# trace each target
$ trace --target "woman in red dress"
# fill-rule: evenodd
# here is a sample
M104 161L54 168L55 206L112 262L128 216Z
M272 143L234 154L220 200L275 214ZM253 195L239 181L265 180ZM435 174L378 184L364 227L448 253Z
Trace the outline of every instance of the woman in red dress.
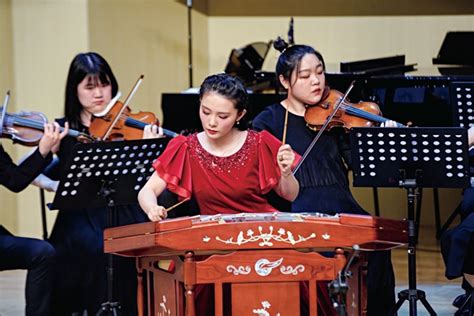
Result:
M157 198L166 188L182 199L193 197L198 205L201 214L229 214L245 212L273 212L277 210L270 205L265 196L272 189L280 196L290 201L295 199L299 190L299 185L291 170L296 158L290 146L284 144L266 131L260 132L249 130L243 120L247 110L247 96L245 88L238 78L224 74L210 76L204 80L200 90L200 106L199 113L203 128L203 132L193 134L187 137L179 136L170 141L165 151L154 163L155 172L139 193L138 200L142 208L152 221L158 221L167 217L166 209L157 203ZM212 287L203 285L195 287L196 315L213 315L213 298Z
M270 205L264 195L273 189L280 196L290 201L295 199L299 190L299 185L292 172L291 168L295 161L295 155L288 144L283 144L266 131L260 132L248 130L242 119L246 114L247 96L244 86L237 78L224 74L208 76L201 86L200 93L201 103L199 113L203 128L202 132L185 137L179 136L170 141L165 151L153 165L156 171L141 190L138 197L141 207L153 222L167 217L165 207L158 205L156 197L167 188L182 199L193 197L196 201L202 214L254 212L273 212L277 210Z

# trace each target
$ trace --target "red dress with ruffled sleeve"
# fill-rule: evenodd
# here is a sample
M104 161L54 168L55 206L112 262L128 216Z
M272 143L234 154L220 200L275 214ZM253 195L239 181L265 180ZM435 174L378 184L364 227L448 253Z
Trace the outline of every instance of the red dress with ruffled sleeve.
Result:
M281 142L266 131L258 132L249 130L246 140L240 150L230 156L222 157L215 156L206 151L199 142L196 133L187 137L179 136L171 140L163 154L157 159L153 165L158 174L167 184L168 189L183 199L193 195L199 206L201 214L208 215L222 213L228 214L246 212L272 212L277 210L268 203L264 195L276 186L280 177L280 170L277 164L276 158Z
M155 162L153 166L158 174L167 184L168 189L176 194L182 199L188 198L193 195L203 215L228 214L247 212L273 212L277 210L269 204L264 195L277 185L280 178L280 171L276 159L278 150L282 142L266 131L257 132L249 129L246 140L240 150L234 154L226 157L215 156L206 151L199 142L196 133L187 137L179 136L171 140L163 153ZM213 315L213 299L212 286L198 285L195 290L196 304L196 315ZM306 308L308 299L308 287L302 283L302 290ZM297 153L294 166L301 157Z

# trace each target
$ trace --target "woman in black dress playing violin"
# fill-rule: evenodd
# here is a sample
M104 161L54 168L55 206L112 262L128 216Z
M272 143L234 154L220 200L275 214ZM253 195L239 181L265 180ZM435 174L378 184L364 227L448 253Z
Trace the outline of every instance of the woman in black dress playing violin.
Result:
M321 54L312 47L305 45L295 45L288 47L284 41L278 40L274 42L274 47L282 52L276 65L276 75L280 83L288 92L287 98L280 103L271 105L266 108L253 120L252 125L254 129L268 131L278 138L283 139L299 154L303 155L317 133L308 128L304 116L308 105L317 106L329 93L329 89L326 85L324 60ZM351 193L348 178L348 167L351 163L350 150L347 134L341 129L335 128L324 132L316 145L302 164L295 175L300 184L300 190L298 195L291 205L291 211L296 212L317 212L333 214L340 213L368 214L357 202ZM394 303L394 277L389 252L383 252L369 259L368 298L368 307L369 315L386 315ZM287 132L284 137L285 123L285 116L288 109ZM396 123L388 120L384 125L394 127Z
M74 313L82 315L85 310L89 315L93 315L100 310L101 304L107 300L106 281L106 258L103 248L103 231L107 225L106 220L106 207L93 208L89 207L81 208L74 206L69 209L59 210L50 238L51 244L56 248L57 260L52 300L52 309L50 315L70 315ZM90 135L90 128L93 115L103 111L118 92L118 83L110 66L102 56L93 52L77 54L70 65L66 83L65 117L57 120L61 126L69 121L70 127ZM124 315L136 315L136 277L134 260L129 258L115 258L115 281L114 285L115 297L121 304L121 310ZM142 222L147 220L137 203L131 205L117 206L117 225L123 225ZM73 138L66 138L61 141L58 154L59 160L58 173L55 178L65 172L66 165L78 141ZM158 136L157 128L148 125L144 132L144 137L154 137Z

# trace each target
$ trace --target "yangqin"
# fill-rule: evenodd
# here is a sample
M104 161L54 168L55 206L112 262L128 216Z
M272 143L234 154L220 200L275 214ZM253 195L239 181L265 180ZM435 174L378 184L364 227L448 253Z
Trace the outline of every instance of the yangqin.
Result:
M271 315L300 315L300 282L307 282L309 293L309 315L317 315L317 282L334 280L346 263L347 250L357 244L363 252L350 268L353 276L348 279L347 309L348 315L366 315L366 287L365 282L366 266L365 251L387 250L405 245L408 241L407 225L405 221L401 221L370 216L341 214L333 216L317 213L243 213L241 214L185 217L157 222L150 222L106 229L104 235L105 252L119 255L136 257L139 284L138 303L140 315L195 315L194 289L201 284L214 285L214 297L215 315L224 315L224 311L231 311L231 315L256 315L260 312ZM329 257L322 256L319 251L333 252L335 256ZM223 291L224 287L230 287L230 291Z

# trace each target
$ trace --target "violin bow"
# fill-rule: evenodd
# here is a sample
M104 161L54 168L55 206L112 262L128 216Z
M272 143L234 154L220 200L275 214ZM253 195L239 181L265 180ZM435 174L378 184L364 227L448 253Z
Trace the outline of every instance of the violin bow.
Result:
M340 98L334 108L330 115L327 118L325 122L304 153L301 159L293 171L293 174L296 174L301 165L307 157L310 152L325 130L339 109L340 107L351 91L356 81L352 81L349 87L346 91L343 97Z
M112 130L115 125L120 118L123 112L126 108L143 80L144 76L143 73L137 80L132 89L126 98L121 109L105 134L103 138L105 140L109 137Z
M9 102L10 96L10 90L8 90L5 96L4 102L3 104L1 113L0 118L0 134L3 133L3 125L6 113L7 106Z

